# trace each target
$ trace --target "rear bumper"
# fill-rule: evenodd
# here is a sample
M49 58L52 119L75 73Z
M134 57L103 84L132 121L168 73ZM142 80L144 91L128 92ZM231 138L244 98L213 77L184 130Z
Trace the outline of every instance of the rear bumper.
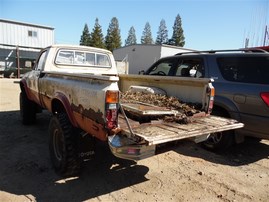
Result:
M117 157L130 160L139 160L147 158L152 156L155 155L156 146L154 145L140 145L138 144L126 137L117 135L113 135L115 136L109 136L108 141L110 149L113 155L115 155Z
M187 124L181 124L173 122L155 121L150 122L152 123L138 124L136 125L132 123L134 127L133 126L132 134L127 130L122 129L121 133L108 137L108 143L110 147L111 152L116 156L120 158L132 160L139 160L147 158L155 155L156 145L169 142L185 139L193 139L196 143L204 141L207 139L209 134L213 133L242 128L244 125L235 120L221 117L213 116L206 116L193 119L191 123Z

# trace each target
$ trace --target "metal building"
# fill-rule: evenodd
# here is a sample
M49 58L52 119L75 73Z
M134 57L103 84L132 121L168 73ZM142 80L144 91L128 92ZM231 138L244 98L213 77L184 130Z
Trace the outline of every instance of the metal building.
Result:
M162 44L163 45L158 45L150 44L152 45L140 44L134 44L136 45L131 45L123 47L113 50L113 54L116 61L123 61L128 62L128 68L129 68L127 73L132 74L137 74L140 72L139 71L148 69L154 62L163 57L173 55L177 53L195 51L193 50L180 47Z
M54 44L54 28L46 26L14 21L4 19L0 19L0 73L6 77L17 77L32 68L33 62L36 58L40 50L50 45Z

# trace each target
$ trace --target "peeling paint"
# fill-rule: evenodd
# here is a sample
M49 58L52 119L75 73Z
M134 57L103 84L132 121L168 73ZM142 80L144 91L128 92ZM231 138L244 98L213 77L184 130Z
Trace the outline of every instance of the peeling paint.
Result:
M78 124L80 128L89 134L99 139L99 140L106 141L107 139L107 132L102 124L99 124L97 123L93 120L85 116L84 116L78 112L74 111L73 113L74 117Z
M103 117L103 113L99 110L96 112L95 110L91 109L84 109L84 108L81 104L77 106L75 106L72 102L71 107L71 109L75 112L79 113L82 117L82 118L85 117L90 119L102 125L105 125L105 122Z

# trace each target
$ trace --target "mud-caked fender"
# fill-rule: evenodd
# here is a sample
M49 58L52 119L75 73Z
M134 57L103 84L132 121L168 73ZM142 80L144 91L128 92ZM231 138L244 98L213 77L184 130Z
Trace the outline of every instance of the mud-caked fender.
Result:
M71 107L70 103L68 99L63 93L59 92L57 92L51 102L51 111L53 114L65 112L67 115L71 123L74 127L77 127L77 122L75 120Z

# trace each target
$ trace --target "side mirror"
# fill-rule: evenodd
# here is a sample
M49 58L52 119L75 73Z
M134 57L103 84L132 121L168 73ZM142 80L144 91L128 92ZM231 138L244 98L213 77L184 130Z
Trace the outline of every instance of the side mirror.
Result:
M140 75L144 75L145 73L145 71L144 70L140 70L138 74Z

